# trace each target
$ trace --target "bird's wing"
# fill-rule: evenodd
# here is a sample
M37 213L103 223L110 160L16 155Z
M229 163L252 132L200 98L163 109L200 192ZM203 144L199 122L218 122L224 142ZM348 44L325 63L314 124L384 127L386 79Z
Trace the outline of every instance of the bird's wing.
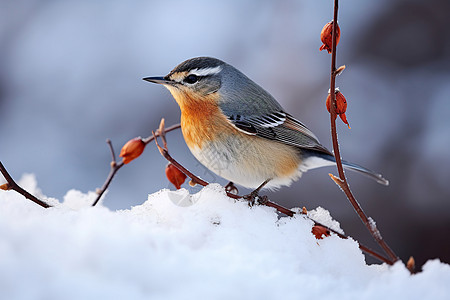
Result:
M224 112L230 122L239 130L247 134L259 136L268 139L273 140L305 149L315 150L323 153L332 154L325 147L321 145L316 136L302 123L287 113L281 110L275 111L257 115L256 114L250 115L231 114Z

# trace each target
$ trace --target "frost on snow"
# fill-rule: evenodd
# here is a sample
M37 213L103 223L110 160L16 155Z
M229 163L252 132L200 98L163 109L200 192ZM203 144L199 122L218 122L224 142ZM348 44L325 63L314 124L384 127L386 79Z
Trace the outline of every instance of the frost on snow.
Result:
M334 235L317 241L311 233L312 222L301 216L280 218L272 208L261 206L249 207L246 203L227 198L221 186L211 185L192 195L186 190L173 191L163 190L150 195L147 201L128 210L112 211L102 206L90 207L94 194L69 191L61 204L54 199L45 198L57 206L45 210L12 191L0 193L0 294L2 299L304 299L434 299L444 299L450 295L450 266L435 260L428 261L420 274L411 275L400 262L391 267L385 265L367 265L357 243L351 239L344 240ZM319 208L308 214L340 231L339 225L324 208ZM39 193L34 177L28 176L19 183L32 192Z

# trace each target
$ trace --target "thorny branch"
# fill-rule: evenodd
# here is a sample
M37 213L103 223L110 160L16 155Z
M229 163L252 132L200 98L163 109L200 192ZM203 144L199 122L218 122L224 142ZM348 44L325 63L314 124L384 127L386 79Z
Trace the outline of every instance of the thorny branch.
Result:
M335 183L340 187L347 197L362 221L369 231L375 240L390 258L390 264L398 260L398 257L386 243L382 237L374 222L366 216L361 207L353 195L348 184L343 168L341 158L338 140L335 119L336 121L336 113L335 109L336 105L335 86L335 80L338 73L336 69L336 49L337 41L336 42L337 33L338 0L334 0L334 14L333 19L332 42L330 88L331 103L332 103L330 111L331 131L334 152L339 178L331 176Z
M156 145L159 151L164 158L171 163L183 173L190 178L193 183L198 184L202 186L207 186L209 183L200 178L191 172L175 160L169 153L167 142L165 135L166 130L165 129L164 119L162 119L159 128L157 131L158 132L163 144L162 148L157 140L157 136L153 131L153 136ZM258 204L268 206L274 208L279 212L291 217L297 214L301 214L310 220L314 222L315 225L319 225L336 234L340 237L345 239L349 237L337 231L332 229L327 226L316 221L309 217L306 212L302 211L296 212L270 201L267 196L261 196L256 199ZM361 250L367 253L375 258L388 264L392 264L391 260L363 245L358 243ZM245 196L236 195L230 192L226 191L227 196L234 199L239 200L243 200Z

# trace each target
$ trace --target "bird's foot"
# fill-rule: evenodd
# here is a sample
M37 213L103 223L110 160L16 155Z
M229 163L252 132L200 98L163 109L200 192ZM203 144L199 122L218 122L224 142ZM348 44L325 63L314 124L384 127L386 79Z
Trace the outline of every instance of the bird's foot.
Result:
M249 206L253 206L255 203L262 204L268 200L268 197L266 196L259 196L259 193L262 188L271 180L269 179L265 181L262 184L249 194L242 197L248 201Z
M243 196L244 199L248 201L248 205L251 207L255 205L255 203L259 202L259 190L255 190L250 193L250 194Z
M225 187L225 191L236 195L239 193L238 189L234 184L234 183L230 181Z
M251 207L255 205L255 204L264 205L268 200L268 196L264 195L261 196L257 194L253 194L253 192L249 194L244 196L243 198L248 201L248 205Z

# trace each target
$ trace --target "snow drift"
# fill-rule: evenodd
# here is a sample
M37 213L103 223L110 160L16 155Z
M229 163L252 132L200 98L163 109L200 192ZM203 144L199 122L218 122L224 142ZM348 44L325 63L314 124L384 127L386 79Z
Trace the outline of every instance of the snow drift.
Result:
M351 239L344 240L334 235L318 241L311 233L312 222L300 215L295 217L281 217L271 208L260 206L249 207L246 203L227 198L222 187L212 184L193 196L186 190L173 191L162 190L151 195L143 204L126 210L112 211L103 206L89 207L96 195L92 192L87 194L72 190L67 193L63 202L47 198L55 207L46 210L12 192L0 192L0 293L2 299L301 299L448 299L450 292L450 266L435 260L428 261L420 274L411 275L400 262L390 267L386 265L367 265L357 243ZM335 228L339 227L326 210L319 208L311 212L315 218ZM27 175L19 183L34 194L40 193L33 176Z

